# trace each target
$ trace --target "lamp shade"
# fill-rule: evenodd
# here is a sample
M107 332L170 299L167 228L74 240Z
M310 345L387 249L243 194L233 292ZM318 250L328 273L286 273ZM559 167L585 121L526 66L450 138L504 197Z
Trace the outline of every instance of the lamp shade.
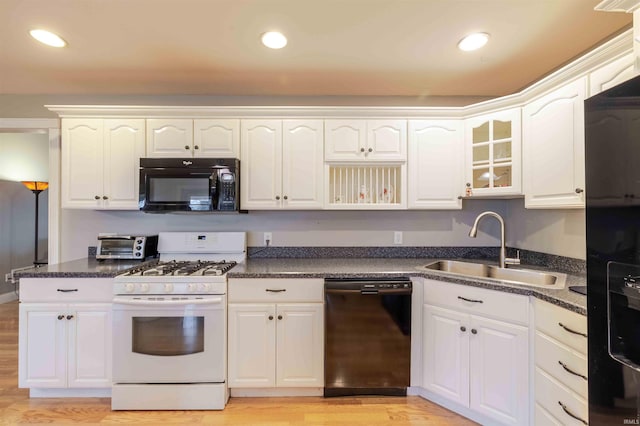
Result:
M47 189L49 185L48 182L34 181L22 181L22 184L30 190L33 191L42 191Z

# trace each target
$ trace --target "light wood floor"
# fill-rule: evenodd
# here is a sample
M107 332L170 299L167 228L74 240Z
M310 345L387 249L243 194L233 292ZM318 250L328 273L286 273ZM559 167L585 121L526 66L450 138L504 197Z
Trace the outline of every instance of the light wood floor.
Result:
M0 425L36 424L68 424L89 425L105 423L136 424L189 424L285 426L302 424L310 425L473 425L474 423L439 406L417 397L364 397L332 398L311 397L307 398L231 398L224 411L110 411L110 398L43 398L29 399L27 390L17 388L18 348L18 302L0 304Z

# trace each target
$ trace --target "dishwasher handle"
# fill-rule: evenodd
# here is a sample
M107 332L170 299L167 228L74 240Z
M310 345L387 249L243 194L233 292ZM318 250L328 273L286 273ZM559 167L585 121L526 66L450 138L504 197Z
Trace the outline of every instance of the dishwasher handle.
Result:
M406 288L388 289L371 289L367 288L357 289L343 289L329 288L324 290L326 294L351 294L374 295L408 295L412 294L412 288L404 289Z

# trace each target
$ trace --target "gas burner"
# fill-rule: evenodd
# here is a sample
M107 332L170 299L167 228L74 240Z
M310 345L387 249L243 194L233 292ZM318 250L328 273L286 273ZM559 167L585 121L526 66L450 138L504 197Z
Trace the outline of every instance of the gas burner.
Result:
M238 262L232 261L228 262L224 260L220 262L208 261L177 261L174 260L165 262L156 262L139 266L126 272L124 275L131 276L217 276L222 275L235 266Z

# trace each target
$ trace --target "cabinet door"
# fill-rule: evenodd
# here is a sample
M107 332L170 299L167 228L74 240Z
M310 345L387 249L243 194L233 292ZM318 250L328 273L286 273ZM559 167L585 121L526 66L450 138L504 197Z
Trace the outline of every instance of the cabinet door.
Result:
M522 193L521 172L521 148L522 144L521 131L521 108L515 108L472 118L465 121L465 140L466 156L465 167L466 171L465 188L470 187L473 196L518 195Z
M405 161L407 158L407 120L367 120L367 144L365 154L365 158L369 160L376 160Z
M229 304L228 311L228 373L229 387L272 387L276 386L275 373L276 351L276 331L275 304Z
M509 425L527 425L529 413L528 405L529 401L529 366L528 331L526 327L514 325L507 323L475 316L471 316L470 355L470 408L476 411Z
M65 321L68 325L68 387L87 387L92 388L111 387L111 361L112 355L111 304L75 304L69 306Z
M323 205L323 189L324 185L323 178L324 165L323 158L323 120L284 120L283 126L282 173L282 193L283 207L291 209L321 209Z
M273 209L282 207L282 122L278 120L242 120L241 157L241 209Z
M226 158L239 158L240 148L240 120L234 119L196 119L193 124L194 128L194 135L193 152L195 157Z
M325 161L361 161L365 159L366 147L366 120L325 120Z
M586 78L581 78L525 106L524 111L524 177L525 208L584 208L584 103L586 87Z
M67 387L67 326L66 322L67 304L51 304L41 303L35 304L21 303L19 309L19 387L58 388Z
M423 308L423 386L427 389L444 397L465 406L469 405L469 336L470 331L469 316L447 309L425 304Z
M608 64L603 66L589 74L589 96L592 96L610 88L634 77L637 73L634 68L634 56L632 52Z
M324 382L323 358L324 352L323 304L318 303L314 304L277 304L277 351L276 374L276 385L280 387L322 387Z
M409 120L408 189L409 197L408 204L409 208L452 209L462 209L462 203L460 197L462 191L463 155L462 145L463 141L463 133L462 122L457 120Z
M145 155L145 119L105 119L104 124L104 174L103 209L123 209L138 210L139 186L139 159Z
M61 208L76 208L95 209L102 207L104 194L103 189L103 119L62 119L61 165Z
M189 119L146 119L147 128L146 137L147 141L146 152L148 157L193 157L193 120Z

